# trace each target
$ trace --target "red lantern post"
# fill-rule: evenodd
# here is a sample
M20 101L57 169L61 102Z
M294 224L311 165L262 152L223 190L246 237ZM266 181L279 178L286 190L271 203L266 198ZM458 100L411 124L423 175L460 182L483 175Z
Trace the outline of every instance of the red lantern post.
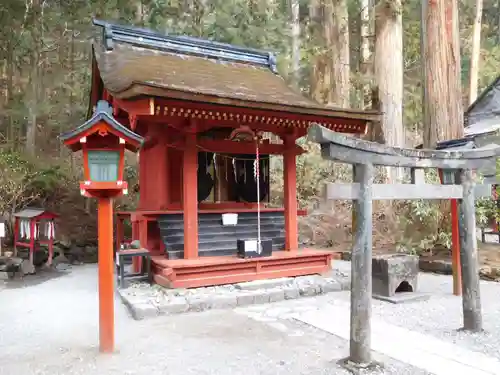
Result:
M138 151L143 142L143 138L122 125L113 118L112 109L106 101L100 101L92 118L74 130L63 134L60 137L66 146L74 152L83 151L84 180L80 184L81 195L98 199L98 236L99 318L100 352L109 353L114 351L114 324L113 229L113 198L127 194L127 184L124 180L124 155L126 148L134 153Z

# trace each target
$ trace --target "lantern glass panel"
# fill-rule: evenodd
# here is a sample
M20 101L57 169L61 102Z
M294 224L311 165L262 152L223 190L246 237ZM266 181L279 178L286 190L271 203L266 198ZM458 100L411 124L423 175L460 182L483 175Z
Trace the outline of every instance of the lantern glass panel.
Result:
M443 179L442 184L445 185L451 185L456 183L457 177L457 171L455 170L444 169L442 172L442 177L443 175L442 181Z
M100 182L110 182L118 180L118 170L120 154L119 151L101 151L103 150L96 151L88 150L88 159L90 179L91 181Z

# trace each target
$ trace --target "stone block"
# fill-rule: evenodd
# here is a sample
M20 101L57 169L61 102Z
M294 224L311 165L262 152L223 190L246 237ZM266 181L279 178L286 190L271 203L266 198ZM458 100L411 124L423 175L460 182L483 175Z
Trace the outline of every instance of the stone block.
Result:
M321 292L326 294L327 293L342 291L342 284L334 280L328 280L322 284L321 285Z
M173 314L178 314L183 313L188 311L189 307L188 303L186 299L182 297L174 297L169 299L162 302L159 306L159 313L168 315Z
M157 308L151 304L149 303L137 303L139 304L130 305L129 309L134 320L142 320L146 318L153 317L157 316L159 312Z
M344 291L350 290L351 286L351 283L350 279L342 279L344 280L340 280L339 282L341 286L341 290Z
M398 293L392 297L388 297L379 295L373 295L374 298L382 301L389 302L395 304L402 304L414 302L421 302L429 300L430 296L429 294L418 293L414 292L401 292L403 293Z
M260 304L269 303L270 299L270 296L268 292L264 290L260 290L262 291L256 291L253 293L254 297L254 303L256 304Z
M269 302L276 302L283 301L285 298L285 293L283 289L273 289L267 291L269 295Z
M189 311L194 312L199 312L207 310L211 308L212 298L209 296L201 296L195 295L193 296L188 296L187 298L187 302L189 305Z
M247 282L239 283L234 285L236 289L247 290L257 290L274 288L278 286L283 286L292 281L292 278L280 278L276 279L262 280L258 280Z
M255 303L255 293L245 293L241 294L238 294L236 298L237 298L237 305L240 306L244 306L251 305Z
M417 256L402 254L384 254L374 256L372 262L372 272L373 294L385 297L392 297L399 292L415 292L417 288L419 265L419 260Z
M297 277L295 280L295 284L297 287L301 296L314 296L321 293L321 289L320 285L324 279L318 276L314 275L313 276L309 276Z
M214 309L218 309L233 308L237 306L237 300L236 295L232 294L224 294L220 295L215 295L212 297L211 304L211 308Z
M285 300L296 299L300 297L300 295L298 287L294 286L288 286L290 287L286 287L282 290L284 291L284 296Z

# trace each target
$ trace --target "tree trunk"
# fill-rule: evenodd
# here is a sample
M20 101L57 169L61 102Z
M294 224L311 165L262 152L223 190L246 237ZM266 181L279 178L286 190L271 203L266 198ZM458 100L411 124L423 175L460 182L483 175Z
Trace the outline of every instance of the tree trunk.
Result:
M498 0L497 7L497 43L500 44L500 0Z
M66 62L65 50L66 44L64 32L66 28L59 24L59 32L58 55L61 72L67 71L65 62ZM66 122L61 119L68 119L67 113L69 113L74 107L69 106L66 100L67 96L66 95L65 89L61 87L60 90L60 94L63 99L61 114L61 118L58 131L61 135L64 130L64 124ZM62 142L57 142L57 146L59 153L59 157L63 158L66 149ZM61 0L59 1L59 8L62 15L63 12L63 5Z
M424 130L423 141L425 148L435 148L438 142L445 140L459 138L463 135L463 116L460 74L460 56L458 26L458 12L456 0L423 0L422 5L422 60L424 82L423 99L423 126Z
M374 21L373 12L373 0L361 0L360 7L361 5L360 14L360 33L361 37L360 50L360 71L362 78L360 101L360 108L365 109L371 107L371 85L373 69L372 54L372 45L371 38L374 34L373 19Z
M32 45L30 80L30 96L28 112L28 120L26 132L26 143L25 145L26 151L29 155L34 156L36 151L36 138L39 100L40 84L40 68L41 36L41 7L40 0L33 0L32 5L32 29L31 33L33 46Z
M309 93L311 98L320 103L324 103L326 100L323 87L324 85L324 63L325 59L324 46L324 39L322 34L323 26L323 19L321 16L321 4L320 0L311 0L309 4L309 15L310 21L308 30L310 39L315 47L311 59L311 70L309 80Z
M403 121L403 52L402 7L401 0L383 0L376 5L375 40L375 47L374 66L376 86L378 91L379 104L382 115L381 125L384 143L391 146L405 147L405 135ZM387 175L390 181L395 182L402 178L402 168L387 168Z
M375 47L374 66L376 83L382 116L382 126L385 143L391 146L404 147L405 143L402 106L403 108L403 45L401 0L383 0L376 6Z
M448 103L450 107L449 126L447 127L444 140L462 138L464 134L464 115L461 76L461 56L460 43L459 20L458 5L457 0L446 0L446 7L447 39L448 47L448 81L450 86L449 99Z
M9 109L11 109L13 100L14 92L14 49L12 37L8 43L7 69L7 104ZM14 149L16 149L17 141L15 125L12 112L10 113L8 123L8 138L12 145Z
M472 47L471 52L469 84L469 104L471 104L475 101L477 97L478 85L478 77L481 43L481 30L482 22L483 0L476 0L476 8L475 21L473 26Z
M334 106L346 108L350 107L350 81L349 77L350 73L348 10L346 0L324 0L324 20L323 24L324 28L324 36L327 48L327 54L328 58L327 65L327 74L325 74L325 83L329 85L327 101Z
M299 87L300 79L300 20L299 16L300 10L300 0L291 0L291 27L292 49L292 58L291 67L292 81L293 85L297 88Z
M69 50L70 70L71 72L75 72L75 59L77 51L75 49L75 30L76 22L72 19L71 26L71 41ZM70 116L69 114L70 123L73 123L74 115L72 109L74 106L74 95L73 90L70 90L69 99ZM70 152L70 168L72 173L74 173L75 167L75 156L73 152ZM71 74L70 77L71 87L75 87L75 74Z

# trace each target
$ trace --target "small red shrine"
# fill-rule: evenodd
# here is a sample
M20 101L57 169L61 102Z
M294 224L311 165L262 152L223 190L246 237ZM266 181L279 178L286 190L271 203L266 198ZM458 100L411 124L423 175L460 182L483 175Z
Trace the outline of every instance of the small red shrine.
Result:
M152 253L154 278L157 283L171 287L195 287L270 278L321 273L330 269L331 252L303 249L299 250L297 220L298 214L296 179L296 156L304 152L295 141L305 135L310 124L320 124L330 129L344 133L365 134L371 121L380 121L379 113L326 107L308 99L289 87L277 73L276 58L272 53L183 36L168 36L147 30L121 26L94 20L102 31L93 43L92 83L89 118L100 100L105 100L112 104L114 119L145 138L139 157L139 203L136 211L118 213L116 240L121 243L123 235L123 221L129 219L132 224L132 237ZM270 190L270 155L282 155L284 175L284 208L268 208ZM236 255L237 239L255 238L257 234L272 239L272 256L241 260ZM236 214L238 222L224 226L222 214ZM264 137L270 133L281 140L276 143ZM259 148L258 166L256 160L256 144Z
M55 219L59 217L57 214L40 208L26 208L21 211L14 214L15 221L14 226L14 255L17 256L17 249L20 247L29 248L29 261L31 266L34 267L34 252L40 249L40 245L47 245L48 249L48 259L47 264L51 266L53 258L53 247L55 236Z

